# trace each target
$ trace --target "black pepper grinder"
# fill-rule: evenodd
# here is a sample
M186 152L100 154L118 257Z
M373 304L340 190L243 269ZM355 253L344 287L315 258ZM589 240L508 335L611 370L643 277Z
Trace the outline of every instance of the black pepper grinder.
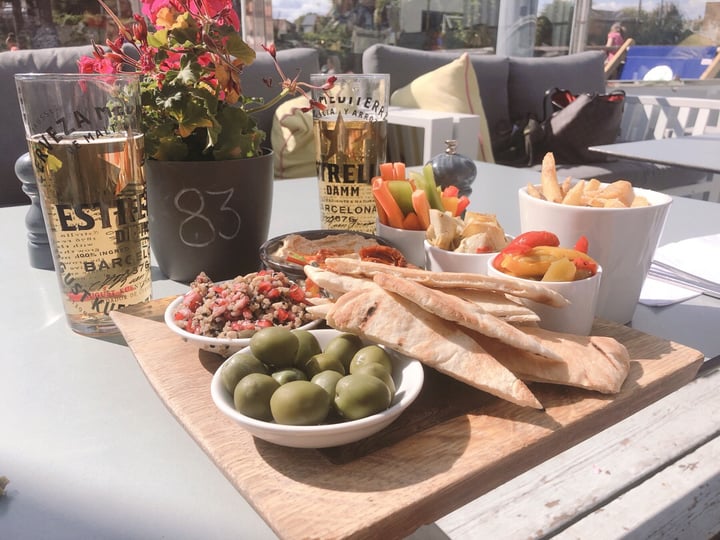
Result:
M457 153L457 140L446 140L445 142L447 147L444 153L437 155L430 160L433 171L436 184L443 189L451 185L456 186L459 190L459 195L469 197L472 191L472 184L475 180L477 173L477 168L473 160L463 155Z
M15 173L22 184L22 190L32 200L25 218L28 240L28 253L31 267L49 270L55 269L40 202L37 183L29 153L25 153L17 159L15 166Z

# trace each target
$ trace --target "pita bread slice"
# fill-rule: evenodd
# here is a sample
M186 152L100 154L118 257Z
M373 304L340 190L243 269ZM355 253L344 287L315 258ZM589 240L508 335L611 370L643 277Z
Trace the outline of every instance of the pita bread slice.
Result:
M327 314L327 321L330 326L339 330L354 333L420 361L424 364L474 387L516 404L541 409L542 405L524 383L482 349L475 340L456 325L421 309L413 303L375 286L346 293L335 302Z
M340 274L328 271L312 265L305 265L303 269L306 276L332 296L337 297L354 289L372 285L372 281L369 279Z
M515 348L527 351L555 361L562 362L562 358L559 354L545 346L538 340L515 327L491 315L485 314L469 306L467 302L438 290L434 290L418 283L387 274L376 274L372 280L384 289L397 294L414 303L423 309L446 320L457 323L465 327L496 339Z
M550 348L563 356L564 363L547 362L524 351L518 351L496 340L492 340L480 334L474 334L478 343L522 380L558 384L583 388L606 394L614 394L619 392L629 372L630 358L627 349L614 338L601 336L582 336L559 333L532 327L525 330Z
M338 257L325 259L325 264L327 269L333 272L360 277L372 277L378 273L388 273L416 281L433 288L459 288L488 290L506 293L557 307L564 307L570 302L560 294L544 286L540 283L528 282L521 283L508 278L469 273L435 272L414 268L393 266L367 261Z
M539 322L540 318L534 311L517 301L510 298L504 294L488 291L465 289L456 289L448 288L441 291L462 299L474 306L481 312L493 315L507 322L520 323Z

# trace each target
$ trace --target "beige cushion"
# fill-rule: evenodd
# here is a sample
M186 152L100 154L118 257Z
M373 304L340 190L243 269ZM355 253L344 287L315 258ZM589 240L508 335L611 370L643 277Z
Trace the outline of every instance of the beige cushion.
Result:
M494 159L487 121L481 99L477 79L467 52L455 60L433 71L423 74L406 86L398 89L391 95L390 105L447 112L479 115L480 119L479 148L477 160L494 163Z
M312 116L312 112L302 112L302 108L308 106L308 99L302 96L287 100L280 104L275 111L273 119L271 134L271 141L274 154L274 169L275 177L280 179L287 178L310 177L316 175L315 160L315 147Z

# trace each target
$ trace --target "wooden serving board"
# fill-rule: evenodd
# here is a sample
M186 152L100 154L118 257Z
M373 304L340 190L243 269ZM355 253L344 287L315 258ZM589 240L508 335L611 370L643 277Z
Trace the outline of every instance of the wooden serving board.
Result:
M592 334L613 336L627 347L632 358L630 374L619 394L612 397L578 389L546 384L531 384L531 389L546 408L545 412L517 406L470 388L426 367L426 381L420 396L397 421L380 433L361 442L334 449L318 450L285 448L256 439L220 412L213 404L209 390L211 378L223 359L184 342L164 326L161 315L171 298L147 303L136 310L112 315L152 386L172 413L260 515L281 538L402 538L424 524L430 523L514 477L630 415L687 383L695 376L704 358L700 352L614 323L596 321Z

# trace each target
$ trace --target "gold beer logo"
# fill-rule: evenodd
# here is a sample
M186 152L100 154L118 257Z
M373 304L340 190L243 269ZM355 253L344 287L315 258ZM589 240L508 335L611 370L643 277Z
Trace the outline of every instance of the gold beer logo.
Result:
M335 96L329 96L324 94L319 97L318 101L324 105L326 109L316 111L316 115L318 114L324 117L337 115L341 114L351 118L371 121L383 120L385 117L385 107L380 100L372 97L350 96L345 95Z

